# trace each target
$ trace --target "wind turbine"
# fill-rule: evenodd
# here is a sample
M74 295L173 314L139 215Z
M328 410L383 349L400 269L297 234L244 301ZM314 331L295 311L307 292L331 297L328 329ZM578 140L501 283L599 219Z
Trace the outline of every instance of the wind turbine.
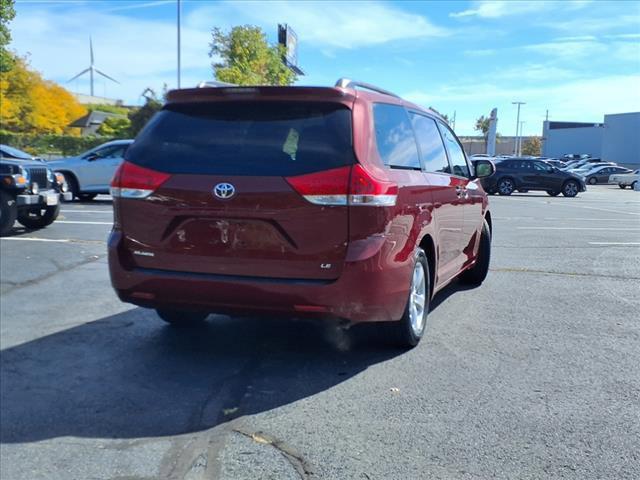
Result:
M90 67L82 71L66 82L68 83L78 78L88 72L89 72L90 76L90 92L91 96L94 96L94 72L114 82L119 84L119 82L113 78L94 67L94 56L91 36L90 38Z

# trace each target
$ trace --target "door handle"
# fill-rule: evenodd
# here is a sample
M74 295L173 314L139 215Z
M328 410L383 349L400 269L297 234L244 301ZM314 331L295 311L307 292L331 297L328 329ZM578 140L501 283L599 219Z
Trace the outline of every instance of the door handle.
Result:
M467 193L467 192L466 188L460 186L456 186L456 194L459 198L466 197Z

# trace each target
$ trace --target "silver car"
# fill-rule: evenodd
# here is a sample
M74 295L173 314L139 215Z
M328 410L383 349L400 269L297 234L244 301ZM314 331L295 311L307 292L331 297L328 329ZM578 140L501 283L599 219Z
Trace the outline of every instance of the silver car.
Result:
M118 166L122 163L125 152L134 140L116 140L102 144L76 157L70 157L48 163L52 168L63 173L74 197L84 201L91 200L99 194L108 194L111 180Z

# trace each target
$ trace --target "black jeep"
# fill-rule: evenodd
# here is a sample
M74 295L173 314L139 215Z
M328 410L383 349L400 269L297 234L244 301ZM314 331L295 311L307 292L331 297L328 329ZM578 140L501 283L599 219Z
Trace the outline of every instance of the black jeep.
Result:
M28 158L20 158L10 157L0 154L0 235L4 236L11 230L16 220L29 229L37 229L45 227L53 223L59 214L60 204L60 197L66 200L71 200L71 195L63 175L48 168L46 162Z

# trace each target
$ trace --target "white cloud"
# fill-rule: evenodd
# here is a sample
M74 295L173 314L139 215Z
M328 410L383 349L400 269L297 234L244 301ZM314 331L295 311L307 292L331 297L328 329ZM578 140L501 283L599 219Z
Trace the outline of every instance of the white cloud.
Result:
M623 8L619 8L614 15L609 12L600 12L600 15L590 17L580 16L564 20L546 21L539 25L561 31L573 33L578 32L585 34L598 33L602 34L610 31L627 27L631 27L637 29L640 24L640 13L629 13L634 9L626 9L623 4ZM604 7L608 4L603 3ZM621 14L618 12L625 12Z
M487 18L491 19L523 14L546 9L555 2L537 1L515 1L510 2L495 0L484 0L482 1L476 1L471 8L458 12L451 13L450 17L456 18L471 17Z
M425 106L434 105L439 111L452 112L456 108L458 118L456 132L465 135L474 135L473 126L476 118L482 114L486 114L494 107L498 107L500 120L498 130L505 135L511 134L511 124L515 125L515 112L511 102L517 100L527 102L523 108L521 119L528 122L527 130L536 133L541 128L546 109L550 110L553 119L573 121L601 121L604 114L634 111L640 111L640 93L636 87L640 82L640 75L612 75L598 78L569 80L561 83L557 82L528 86L501 85L487 77L479 78L476 82L457 85L442 85L429 93L418 90L407 92L402 96L416 103Z
M470 50L466 50L462 53L466 56L472 57L476 56L481 57L491 56L495 54L497 50L493 49L472 49Z
M556 58L567 59L569 58L574 59L583 58L588 56L601 54L607 51L607 46L602 43L595 41L588 40L586 41L554 41L536 44L528 45L521 47L525 50L552 56Z
M226 27L246 23L254 24L262 27L267 31L273 30L278 23L289 23L304 43L321 47L340 48L348 49L378 45L399 40L407 40L443 36L449 34L446 29L436 26L424 16L404 11L389 4L375 1L359 2L320 2L312 1L296 2L292 1L252 2L225 1L218 4L197 8L188 15L187 22L194 27L209 28L213 25L224 25L226 19Z
M450 17L456 18L475 17L487 19L495 19L504 17L521 15L548 10L553 8L571 11L579 10L593 1L591 0L570 0L566 1L550 0L509 1L503 0L478 0L473 3L471 8L458 12L450 13Z
M47 78L54 80L73 90L77 88L88 94L88 81L83 79L66 84L67 80L89 66L89 36L93 39L96 67L118 80L120 85L98 79L96 83L96 94L125 99L128 103L138 101L140 92L148 86L160 91L164 82L174 88L176 84L176 28L173 22L130 17L78 7L72 7L64 9L32 8L19 11L12 25L12 48L22 55L30 53L31 64ZM207 29L197 29L184 24L182 31L182 49L183 85L194 85L205 78L211 78L211 60L208 56L210 34Z

